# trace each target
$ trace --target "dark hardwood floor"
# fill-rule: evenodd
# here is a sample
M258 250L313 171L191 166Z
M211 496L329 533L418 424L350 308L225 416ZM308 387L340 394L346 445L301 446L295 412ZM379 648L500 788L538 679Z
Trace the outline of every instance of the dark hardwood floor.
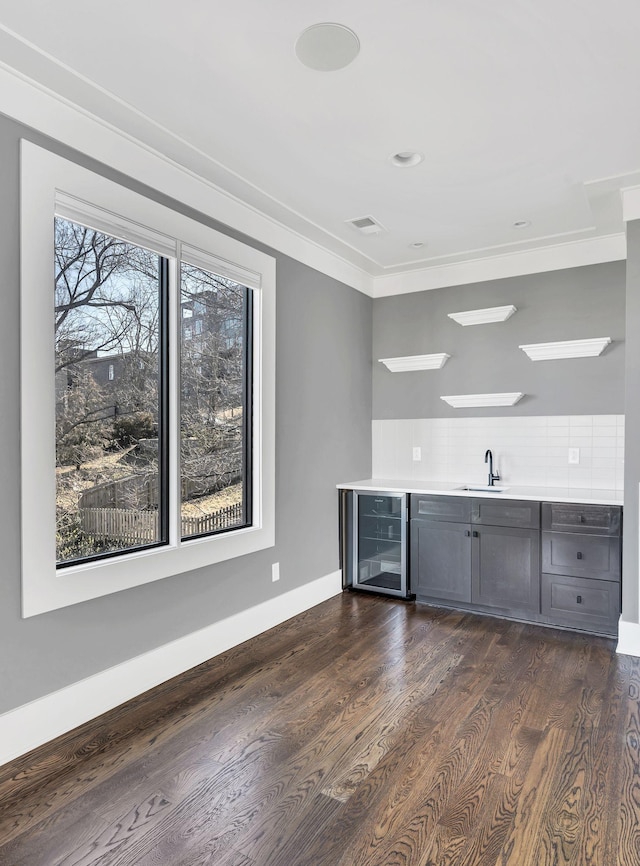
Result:
M640 660L616 655L614 641L355 594L346 593L209 662L0 769L0 865L5 866L343 866L636 866L640 863Z

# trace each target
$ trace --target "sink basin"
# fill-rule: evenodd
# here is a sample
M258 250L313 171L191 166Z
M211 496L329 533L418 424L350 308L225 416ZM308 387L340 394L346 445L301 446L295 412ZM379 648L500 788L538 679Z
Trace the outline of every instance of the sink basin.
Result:
M481 485L465 485L455 489L471 492L494 493L501 493L509 490L510 487Z

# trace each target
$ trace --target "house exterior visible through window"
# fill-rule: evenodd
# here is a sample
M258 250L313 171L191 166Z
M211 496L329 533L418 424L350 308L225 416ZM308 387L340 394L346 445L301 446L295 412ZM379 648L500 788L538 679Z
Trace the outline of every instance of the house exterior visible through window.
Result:
M169 459L172 435L167 383L168 356L172 349L168 317L169 260L144 248L58 216L55 220L55 273L57 563L61 566L169 542ZM233 280L184 262L179 262L181 318L191 321L196 312L195 331L200 337L195 352L191 326L182 326L182 346L174 348L180 353L179 436L181 538L200 537L251 524L251 429L246 420L251 417L252 393L250 340L251 290ZM59 385L61 372L65 387Z
M271 547L275 542L275 267L274 259L171 209L28 142L22 142L21 234L22 554L23 616L29 616Z

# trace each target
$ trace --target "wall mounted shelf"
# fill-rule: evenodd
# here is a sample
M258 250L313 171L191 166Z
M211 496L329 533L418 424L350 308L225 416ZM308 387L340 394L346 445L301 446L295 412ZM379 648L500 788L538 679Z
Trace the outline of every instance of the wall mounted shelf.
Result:
M595 357L600 355L608 344L612 342L610 337L586 339L523 345L519 346L528 356L532 361L588 357Z
M422 370L437 369L442 368L446 362L451 356L445 353L420 355L393 358L379 359L379 362L384 364L391 372L402 372Z
M440 398L454 408L509 406L515 405L524 395L521 391L511 393L475 394L441 396Z
M502 306L475 310L451 313L447 316L463 326L493 323L505 321L513 315L517 310L516 306L510 305Z

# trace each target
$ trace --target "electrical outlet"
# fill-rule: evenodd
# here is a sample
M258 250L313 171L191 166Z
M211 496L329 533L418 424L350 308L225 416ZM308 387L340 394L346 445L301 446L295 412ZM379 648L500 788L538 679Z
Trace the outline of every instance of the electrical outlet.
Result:
M421 447L413 447L413 461L417 462L421 461Z
M280 577L280 575L279 562L277 562L272 564L272 582L274 582L279 581Z
M576 465L580 463L580 448L568 448L568 464Z

